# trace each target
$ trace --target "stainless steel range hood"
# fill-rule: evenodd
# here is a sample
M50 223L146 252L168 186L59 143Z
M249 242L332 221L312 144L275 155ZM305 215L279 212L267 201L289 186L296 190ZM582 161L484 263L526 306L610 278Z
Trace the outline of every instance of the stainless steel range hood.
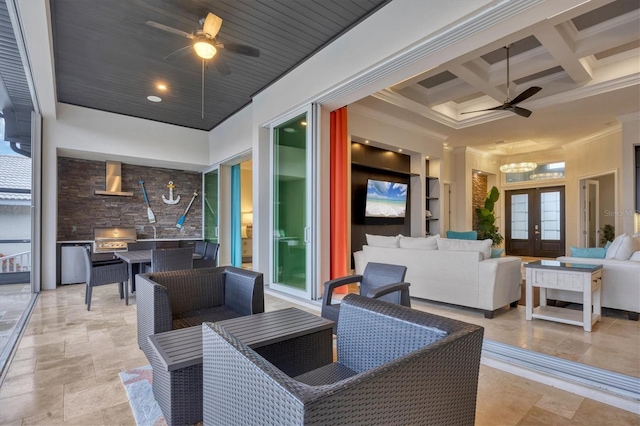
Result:
M96 190L94 194L99 195L122 196L126 196L130 197L133 196L133 192L122 192L121 189L122 182L121 171L121 162L106 161L106 190Z

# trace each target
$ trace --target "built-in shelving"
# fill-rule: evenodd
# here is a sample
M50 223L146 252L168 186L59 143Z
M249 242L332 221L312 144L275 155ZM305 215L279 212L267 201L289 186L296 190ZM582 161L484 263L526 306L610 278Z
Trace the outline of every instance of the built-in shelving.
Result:
M439 227L431 223L437 221L438 221L439 205L439 178L434 176L427 175L425 178L426 188L426 210L432 214L429 217L425 211L426 234L429 235L438 233ZM429 166L429 162L427 159L427 172L428 174Z
M355 166L368 169L373 170L388 172L406 176L419 176L418 174L391 168L379 167L369 165L360 163L358 162L352 161L351 165Z

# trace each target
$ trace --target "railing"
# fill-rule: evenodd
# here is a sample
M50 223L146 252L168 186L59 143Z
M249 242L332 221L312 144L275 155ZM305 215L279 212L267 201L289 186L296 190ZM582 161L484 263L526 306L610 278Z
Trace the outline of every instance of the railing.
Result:
M31 252L29 251L24 252L6 256L0 254L0 273L21 272L29 272L31 269Z

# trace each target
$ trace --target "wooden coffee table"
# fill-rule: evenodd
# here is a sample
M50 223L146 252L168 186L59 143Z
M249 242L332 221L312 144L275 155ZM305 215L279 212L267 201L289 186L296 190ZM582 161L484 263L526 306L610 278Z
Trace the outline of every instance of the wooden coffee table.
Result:
M293 377L326 365L333 362L333 350L332 331L334 322L296 308L289 308L280 310L251 315L218 322L225 329L288 375ZM202 383L202 326L196 326L148 336L153 350L151 362L153 370L153 392L167 421L171 424L191 424L202 421L203 388Z
M537 318L569 324L583 326L585 331L590 332L593 324L600 320L601 312L601 283L602 265L583 264L544 260L538 260L524 265L526 269L526 320ZM547 306L546 289L553 289L580 292L583 294L583 312L557 307ZM534 309L533 304L533 287L540 287L540 306Z

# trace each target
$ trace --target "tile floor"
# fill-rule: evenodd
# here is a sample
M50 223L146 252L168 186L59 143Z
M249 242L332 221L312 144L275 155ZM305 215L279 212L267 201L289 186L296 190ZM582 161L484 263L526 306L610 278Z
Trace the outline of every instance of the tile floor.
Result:
M0 354L2 354L14 331L19 320L32 297L30 288L30 284L9 284L7 285L0 285Z
M137 345L135 297L132 305L126 306L119 298L116 284L96 287L90 313L83 307L84 285L71 285L42 293L5 380L0 388L0 424L19 425L41 424L100 425L133 425L134 421L118 372L149 363ZM640 417L629 412L489 367L481 365L477 407L476 425L565 425L640 425ZM266 310L280 309L293 304L267 294L266 299ZM495 334L509 334L513 328L524 328L526 334L534 335L542 331L537 328L526 331L529 326L518 326L515 322ZM529 341L523 336L523 343ZM318 312L309 308L302 309Z

